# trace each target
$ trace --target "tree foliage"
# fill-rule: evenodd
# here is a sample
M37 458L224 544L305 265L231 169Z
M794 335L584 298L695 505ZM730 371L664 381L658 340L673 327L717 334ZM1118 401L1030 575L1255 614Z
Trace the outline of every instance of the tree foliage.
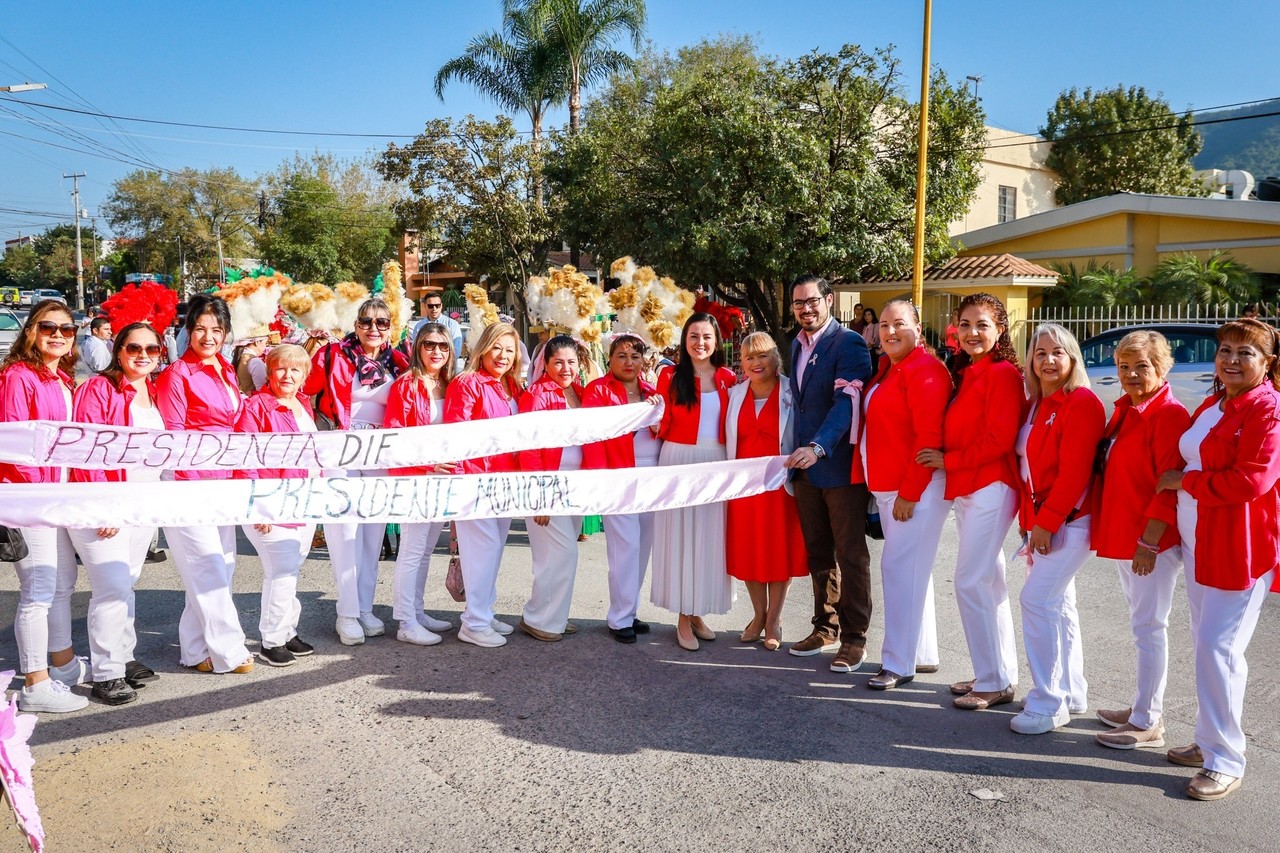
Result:
M888 49L868 53L855 46L783 61L762 57L750 39L725 38L681 50L677 56L645 52L632 73L620 76L588 108L583 133L566 139L548 164L549 184L564 202L564 235L606 259L628 253L684 282L709 286L730 302L749 309L759 325L779 336L790 323L785 283L800 273L815 272L836 280L855 281L871 273L900 275L911 267L919 109L904 96L897 61ZM946 225L965 211L976 188L984 135L982 111L973 97L937 71L932 80L926 257L931 264L954 254Z
M1203 196L1208 192L1194 175L1192 159L1202 148L1202 140L1192 123L1191 113L1176 115L1162 97L1149 95L1143 86L1119 87L1103 90L1073 88L1060 94L1039 133L1053 143L1045 164L1059 174L1055 197L1061 206L1119 192Z
M1257 274L1248 266L1236 260L1226 252L1217 250L1204 260L1189 252L1175 255L1163 260L1152 275L1151 288L1153 299L1166 304L1193 302L1208 305L1226 305L1255 301L1260 295L1260 283Z

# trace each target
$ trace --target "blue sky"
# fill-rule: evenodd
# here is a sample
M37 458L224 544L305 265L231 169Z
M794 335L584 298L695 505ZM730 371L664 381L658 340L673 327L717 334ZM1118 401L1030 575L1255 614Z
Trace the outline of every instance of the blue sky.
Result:
M496 109L461 84L451 85L442 103L431 90L431 80L441 63L459 54L473 34L498 26L499 0L399 0L184 3L167 2L75 3L43 0L6 13L0 41L0 86L30 80L50 83L51 90L14 97L66 106L81 98L110 114L197 123L315 131L412 134L434 116L493 115ZM1264 41L1280 26L1280 4L1272 0L1220 0L1211 6L1191 0L1078 0L1068 3L935 0L932 61L956 79L981 75L980 93L991 124L1034 133L1061 89L1138 83L1163 94L1175 108L1203 108L1280 96L1280 70ZM908 89L918 87L923 0L736 0L649 0L649 36L657 46L672 49L724 32L756 35L766 53L791 56L816 48L833 51L846 41L869 47L896 45ZM51 113L18 109L21 119L0 110L0 236L37 232L54 219L9 211L71 212L69 172L84 172L81 206L93 213L115 180L134 166L53 146L84 147L32 124L28 119L50 120ZM129 137L108 134L92 117L56 113L58 121L108 146L169 168L233 166L248 177L272 169L295 151L319 148L350 157L382 144L374 140L263 135L119 123Z

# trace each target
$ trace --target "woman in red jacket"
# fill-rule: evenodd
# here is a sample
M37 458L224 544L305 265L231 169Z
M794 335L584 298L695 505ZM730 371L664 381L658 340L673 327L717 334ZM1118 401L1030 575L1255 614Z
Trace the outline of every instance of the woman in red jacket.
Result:
M155 531L154 526L126 528L78 528L68 531L89 577L91 593L87 616L94 698L108 705L123 705L137 699L136 688L158 678L154 671L134 658L136 645L134 588ZM74 397L74 420L83 423L164 430L164 423L156 404L156 393L150 377L159 366L163 343L159 333L147 323L138 322L125 326L116 336L108 367L77 388ZM128 470L72 470L71 479L77 482L157 482L161 470L140 468Z
M1023 711L1010 721L1011 730L1023 734L1042 734L1066 724L1072 712L1083 713L1087 706L1087 685L1083 676L1083 658L1073 578L1090 554L1090 489L1096 452L1106 423L1101 402L1090 390L1079 345L1069 331L1053 323L1037 327L1029 345L1026 383L1032 409L1017 439L1023 477L1019 523L1027 538L1028 574L1020 595L1025 648L1034 687L1024 699Z
M912 681L918 668L937 668L938 657L931 571L950 503L945 497L945 475L916 461L920 451L941 446L943 420L952 385L947 369L924 345L923 332L915 306L904 300L893 300L880 313L879 338L886 357L863 397L864 418L855 466L861 465L861 472L879 508L885 536L880 566L884 591L885 632L880 671L867 682L870 689L887 690Z
M360 304L354 330L341 341L315 350L304 393L312 398L318 416L329 421L334 429L374 429L382 427L393 379L409 367L406 355L392 346L392 326L388 304L376 296ZM361 645L366 638L385 634L385 624L372 612L385 524L345 522L323 524L336 586L336 630L343 645ZM384 470L347 470L350 477L383 475Z
M959 353L950 360L957 391L949 405L944 424L943 448L923 450L916 461L946 473L945 497L953 502L958 536L955 576L955 594L975 674L974 680L952 684L955 708L979 710L1012 702L1018 680L1018 660L1007 586L1003 544L1017 511L1019 482L1015 446L1025 412L1025 381L1009 336L1009 322L1004 304L989 293L966 296L959 305L958 334Z
M532 591L517 627L535 639L551 642L560 640L566 631L578 559L578 538L581 528L581 517L540 515L526 520L532 558ZM540 378L530 386L520 402L520 412L550 411L580 408L584 388L578 384L579 368L577 343L569 336L558 335L546 342L541 352L544 363ZM582 468L582 450L580 445L520 452L518 462L521 471L573 471Z
M697 650L699 640L715 640L715 635L701 617L710 613L727 613L733 604L733 584L725 565L725 511L722 503L660 511L655 520L651 603L678 614L677 639L682 649ZM658 434L663 440L659 461L660 465L684 465L725 459L724 422L729 387L734 384L734 373L723 366L725 358L716 321L709 313L694 313L683 326L678 364L660 373L657 390L666 403Z
M1182 542L1192 626L1198 702L1194 745L1168 751L1169 760L1180 765L1204 767L1188 783L1187 796L1201 800L1218 800L1240 787L1245 767L1246 738L1241 725L1247 675L1245 654L1268 591L1280 591L1277 539L1280 463L1280 337L1271 327L1253 318L1226 323L1218 332L1214 394L1199 407L1179 446L1186 468L1162 473L1157 488L1177 492L1178 531Z
M235 527L231 525L166 526L164 530L186 590L186 604L179 624L180 663L204 673L251 673L253 662L230 588L235 570L236 542ZM157 403L167 429L221 432L233 432L243 400L232 367L220 352L231 327L230 309L222 298L201 293L190 301L186 321L190 344L180 359L159 375ZM197 480L231 479L230 471L174 471L174 478Z
M640 592L653 547L653 513L606 516L605 528L610 603L607 616L608 628L616 641L626 644L636 643L637 634L648 633L651 626L637 618ZM587 385L583 400L584 408L659 401L655 387L642 379L647 352L644 342L633 334L622 334L612 340L609 352L609 373ZM590 469L619 469L657 466L661 442L649 428L643 428L629 435L583 446L583 467Z
M282 667L294 664L298 656L310 655L315 649L300 638L297 630L302 609L296 594L300 570L308 555L315 530L315 523L243 524L242 529L262 561L263 573L259 627L261 638L260 659L272 666ZM298 346L286 344L274 347L266 356L267 385L248 399L242 408L236 427L237 432L273 432L286 433L315 432L315 427L308 401L299 394L311 367L306 351ZM317 473L304 469L261 469L238 472L238 476L249 478L307 478Z
M446 391L453 375L455 356L449 330L441 323L422 323L417 328L412 344L411 369L398 377L392 385L384 422L384 428L414 427L443 423ZM393 585L393 618L399 622L397 640L418 645L434 645L442 641L440 634L455 627L450 622L432 617L424 612L424 594L431 557L445 525L444 521L402 524ZM453 473L456 467L453 463L441 463L430 469L423 467L389 470L391 476L411 476L426 475L431 471L442 474Z
M519 379L522 373L517 333L512 325L499 322L485 327L470 357L467 369L450 383L445 396L444 421L449 423L515 416L524 390ZM496 583L510 523L510 518L487 518L455 521L467 600L457 638L462 641L488 648L503 646L514 627L495 618L493 610L496 600ZM460 461L459 470L463 474L518 471L515 453Z
M83 682L89 674L83 659L75 655L72 646L70 601L78 575L73 545L65 528L22 528L30 554L14 565L19 579L18 605L14 625L20 665L26 680L18 696L19 709L34 712L68 712L83 709L89 701L68 689ZM46 299L33 307L0 369L0 422L34 420L69 421L72 413L72 378L78 356L75 341L76 327L65 303ZM30 467L0 462L0 482L17 483L64 482L67 478L67 469Z
M1114 560L1129 607L1137 657L1137 688L1130 708L1122 710L1097 710L1098 719L1115 729L1095 736L1101 745L1121 749L1163 747L1162 709L1168 664L1167 626L1182 558L1176 524L1176 498L1173 492L1156 493L1156 480L1161 473L1183 467L1177 443L1190 424L1190 417L1164 378L1174 361L1168 341L1156 331L1135 331L1117 343L1113 356L1125 396L1118 400L1100 446L1101 473L1094 489L1092 547L1099 557Z

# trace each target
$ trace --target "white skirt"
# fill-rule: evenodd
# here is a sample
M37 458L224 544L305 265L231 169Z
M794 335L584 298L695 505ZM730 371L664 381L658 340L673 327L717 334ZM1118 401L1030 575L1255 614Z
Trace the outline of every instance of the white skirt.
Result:
M671 612L697 616L728 613L734 601L734 585L726 569L725 546L725 508L722 502L659 512L655 513L652 561L651 602ZM696 445L665 442L660 453L659 464L663 466L690 464L726 460L725 446L715 441L703 441Z

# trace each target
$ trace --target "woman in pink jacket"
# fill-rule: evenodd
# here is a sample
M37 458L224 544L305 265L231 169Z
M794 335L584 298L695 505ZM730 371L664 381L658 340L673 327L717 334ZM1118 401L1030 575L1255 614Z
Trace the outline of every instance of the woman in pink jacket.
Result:
M136 645L134 588L156 529L152 526L125 528L78 528L68 531L88 575L92 592L87 615L94 697L108 705L122 705L137 699L136 688L158 678L154 671L134 658ZM163 343L158 332L147 323L137 322L124 327L116 336L110 362L102 373L87 380L74 393L74 420L83 423L163 430L165 426L156 403L156 393L150 377L159 365ZM70 477L76 482L154 482L160 479L159 469L103 470L74 469Z
M449 384L445 398L444 421L450 423L506 417L516 414L524 390L519 378L522 373L517 334L513 326L506 323L495 323L485 327L470 357L467 369ZM508 518L486 518L455 521L467 600L458 637L462 641L486 648L503 646L514 627L495 618L493 610L496 599L496 583L510 522ZM465 474L518 471L516 454L506 453L493 456L464 460L459 463L459 471Z
M396 379L391 388L384 423L385 428L415 427L442 423L446 391L451 380L456 357L448 328L439 323L423 323L418 326L412 345L411 369ZM440 633L454 628L452 622L433 618L424 612L424 594L430 559L445 526L443 522L401 524L401 535L393 584L393 618L399 622L398 641L419 645L433 645L441 642ZM424 467L389 470L391 476L418 476L432 472L443 474L453 473L456 467L453 463L442 463L431 469Z
M70 600L77 578L76 559L68 530L60 528L22 528L30 554L14 565L19 579L19 598L14 624L20 664L26 681L18 696L18 707L25 711L66 712L84 709L89 700L69 690L87 678L88 668L72 649ZM46 299L34 306L0 370L0 422L35 420L69 421L72 413L72 378L78 356L75 342L76 326L64 302ZM0 463L0 482L17 483L65 482L67 478L66 468L42 468Z
M1280 545L1277 541L1280 461L1280 336L1273 328L1253 318L1227 322L1217 333L1214 394L1199 407L1179 445L1185 468L1164 473L1156 484L1159 491L1176 491L1178 532L1181 538L1191 616L1198 703L1194 744L1167 751L1170 762L1201 768L1185 788L1188 798L1217 801L1241 786L1245 765L1246 738L1241 724L1248 669L1245 654L1268 591L1280 591ZM1152 548L1156 544L1139 541L1138 546Z

